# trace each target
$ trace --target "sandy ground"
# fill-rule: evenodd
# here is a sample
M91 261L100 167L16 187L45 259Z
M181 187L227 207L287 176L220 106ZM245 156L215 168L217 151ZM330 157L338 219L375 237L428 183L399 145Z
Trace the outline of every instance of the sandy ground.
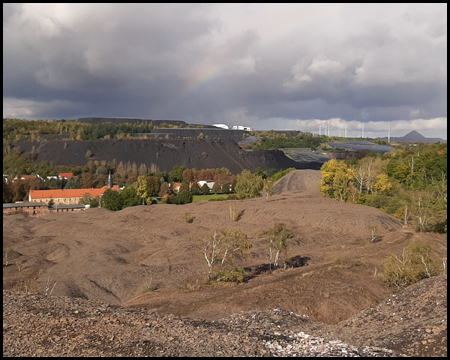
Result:
M249 200L193 203L181 206L173 205L140 206L113 212L99 208L72 214L51 214L38 218L19 215L3 216L3 247L13 255L8 266L3 268L3 289L64 295L132 307L140 306L163 313L186 317L213 320L241 311L281 308L329 324L337 324L384 300L396 291L384 285L381 278L382 260L391 254L401 254L403 248L413 241L430 241L436 258L446 257L447 247L446 237L436 234L419 234L408 228L403 228L401 222L380 210L362 205L348 204L321 197L318 190L321 175L319 170L296 170L280 180L275 187L275 194L267 200L263 197ZM203 285L207 266L195 238L209 236L214 230L239 229L246 233L253 246L251 257L237 261L237 266L254 267L269 263L269 250L266 239L257 235L262 231L269 229L281 221L293 234L286 257L301 256L306 262L306 266L260 274L241 284L229 284ZM238 222L230 220L230 209L235 207L242 214ZM371 226L377 226L376 235L382 238L380 242L371 243ZM191 224L183 220L184 213L189 213L195 218Z

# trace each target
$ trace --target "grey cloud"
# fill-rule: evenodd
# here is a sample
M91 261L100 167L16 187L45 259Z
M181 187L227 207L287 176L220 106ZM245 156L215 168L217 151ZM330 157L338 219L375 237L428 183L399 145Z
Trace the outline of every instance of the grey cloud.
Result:
M212 123L217 114L227 114L234 109L245 109L252 119L284 118L288 119L324 119L337 117L351 121L386 121L411 118L412 114L426 118L446 116L446 16L439 13L437 5L344 5L328 27L327 18L317 18L313 23L301 18L284 32L285 23L278 21L273 24L267 16L259 26L256 20L235 24L231 10L227 17L215 12L216 4L73 4L47 5L49 10L41 16L30 14L29 5L4 4L3 26L4 30L3 81L4 99L20 99L40 103L32 109L36 117L71 118L82 116L109 116L192 119ZM371 114L367 120L360 117L364 108ZM270 28L276 29L277 38L270 38ZM253 5L246 5L246 10L250 17ZM229 32L227 24L239 25Z

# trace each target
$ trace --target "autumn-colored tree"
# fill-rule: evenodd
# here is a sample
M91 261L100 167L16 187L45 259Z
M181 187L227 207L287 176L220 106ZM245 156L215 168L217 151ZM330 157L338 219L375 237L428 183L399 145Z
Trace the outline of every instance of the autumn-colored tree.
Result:
M135 183L133 182L137 181L137 179L139 175L138 172L138 168L136 163L134 161L129 168L127 184Z
M138 197L142 199L148 203L152 203L149 195L148 194L148 186L147 177L143 175L142 175L138 177L136 182L131 185L135 188Z
M195 168L193 169L187 169L183 171L183 176L182 174L183 180L189 183L195 182L197 178L198 174L198 172Z
M216 171L214 178L214 182L219 184L220 187L222 192L226 193L230 192L229 191L230 184L237 178L234 175L228 174L223 170L218 169L221 171Z
M147 166L145 164L141 164L138 170L138 175L141 176L146 176L147 174Z
M348 168L348 165L344 162L333 159L322 165L321 169L322 173L322 180L319 185L321 193L325 196L335 198L341 201L344 201L348 199L350 195L350 189L352 182L354 178L354 173L353 169Z
M202 169L198 174L198 178L197 176L198 181L200 181L205 180L203 181L209 180L213 180L215 175L215 169Z
M116 173L119 178L124 179L126 178L126 167L121 160L117 166L117 168Z
M266 194L266 200L268 200L269 196L272 196L274 191L273 186L274 188L274 182L272 178L267 178L264 180L263 189Z
M379 193L377 192L383 193L388 191L392 189L392 185L387 174L382 173L376 176L376 181L373 186L373 190L375 193Z
M95 188L96 186L96 182L93 174L89 172L85 172L81 174L82 188L84 189L91 188Z
M169 194L171 191L173 194L173 190L170 188L170 184L167 182L163 182L161 185L159 193L159 196L162 197Z

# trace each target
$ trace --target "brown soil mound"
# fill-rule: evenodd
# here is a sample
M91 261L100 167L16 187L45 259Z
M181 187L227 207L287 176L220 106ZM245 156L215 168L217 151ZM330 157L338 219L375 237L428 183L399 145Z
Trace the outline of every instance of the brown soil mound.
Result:
M361 205L343 203L321 197L318 193L319 173L311 170L296 170L274 185L277 193L267 200L263 197L242 201L201 202L181 206L173 205L140 206L113 212L99 208L71 214L65 213L50 214L40 218L33 218L18 214L4 217L3 230L3 248L14 254L3 273L3 289L11 289L19 292L36 291L75 297L131 307L144 307L162 313L213 321L241 311L255 311L279 308L306 316L313 320L331 324L347 321L365 309L377 307L380 302L392 297L395 290L386 287L381 280L382 260L391 254L400 254L411 241L428 241L434 249L434 256L441 258L446 257L447 246L446 237L438 234L416 233L402 226L400 221L377 209ZM269 262L268 240L259 236L262 230L267 230L280 222L284 223L294 236L289 241L289 251L283 258L301 258L303 266L278 270L271 273L259 273L244 283L207 285L203 283L207 268L205 258L199 254L199 247L195 239L221 229L239 229L245 232L253 246L251 258L237 260L237 264L254 270ZM241 215L239 221L230 221L230 211L235 206ZM380 242L371 243L371 229L375 225ZM193 223L186 223L182 216L188 212L194 217ZM428 328L426 316L417 321ZM383 326L394 327L399 326L384 320ZM425 294L417 304L425 304L427 298ZM439 345L430 343L428 351ZM379 320L374 313L372 321ZM429 303L431 310L437 306Z
M296 193L301 192L303 196L316 196L321 197L318 186L322 178L321 171L315 170L304 170L300 172L296 171L290 172L279 180L274 184L274 194L278 194L289 193L293 192Z

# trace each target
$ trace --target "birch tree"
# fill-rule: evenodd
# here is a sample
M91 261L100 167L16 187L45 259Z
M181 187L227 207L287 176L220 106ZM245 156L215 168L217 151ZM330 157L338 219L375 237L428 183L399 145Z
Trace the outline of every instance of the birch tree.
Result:
M288 248L288 244L287 240L292 237L291 233L287 230L284 223L276 223L272 229L265 231L260 234L263 236L267 236L269 248L269 266L270 272L272 269L272 263L274 269L277 269L279 256L281 252L286 252Z
M212 279L215 267L222 268L228 263L233 261L236 255L245 256L249 255L252 245L248 240L246 234L240 230L226 230L216 231L208 236L203 238L197 238L196 240L200 245L200 254L205 258L208 268L208 278Z

